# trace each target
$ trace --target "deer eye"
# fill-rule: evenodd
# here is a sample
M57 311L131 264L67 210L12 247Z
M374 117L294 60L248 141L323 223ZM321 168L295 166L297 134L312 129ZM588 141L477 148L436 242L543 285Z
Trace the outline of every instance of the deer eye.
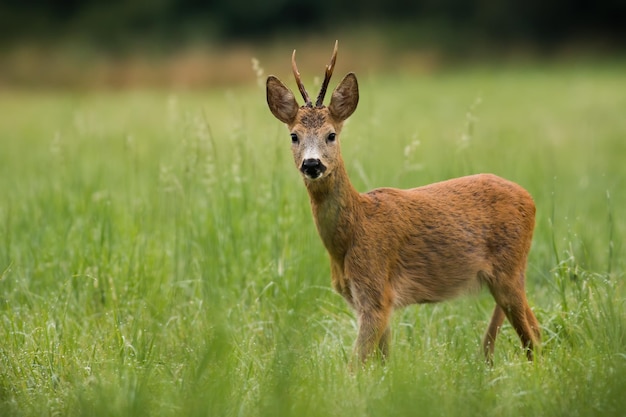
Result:
M334 133L330 133L327 138L327 141L330 142L334 142L336 137L336 134Z
M292 143L298 143L298 138L297 134L293 133L291 133L291 137Z

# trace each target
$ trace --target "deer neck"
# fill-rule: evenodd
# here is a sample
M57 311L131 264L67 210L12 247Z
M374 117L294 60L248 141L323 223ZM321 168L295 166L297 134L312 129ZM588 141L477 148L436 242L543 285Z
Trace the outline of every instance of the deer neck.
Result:
M338 260L342 260L351 244L355 225L358 221L359 213L359 203L360 195L352 185L343 164L339 164L328 176L316 181L305 181L310 198L314 219L320 236L327 250L332 257Z

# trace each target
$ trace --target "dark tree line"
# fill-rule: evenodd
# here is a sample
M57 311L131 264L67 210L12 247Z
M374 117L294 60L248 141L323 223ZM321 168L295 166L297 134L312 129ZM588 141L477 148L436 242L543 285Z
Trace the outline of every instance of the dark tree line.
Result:
M79 36L91 42L113 45L133 37L174 42L196 39L258 39L281 34L302 31L327 31L337 26L387 22L403 22L408 26L426 23L431 27L459 34L470 32L493 38L547 43L598 37L623 45L626 38L626 0L437 0L361 0L357 2L345 0L156 0L1 0L0 5L0 33L2 41L7 42L28 38L37 40Z

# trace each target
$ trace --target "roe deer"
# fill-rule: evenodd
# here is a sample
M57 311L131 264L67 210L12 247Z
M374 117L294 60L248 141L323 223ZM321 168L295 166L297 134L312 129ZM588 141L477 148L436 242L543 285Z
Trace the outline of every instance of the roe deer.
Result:
M322 104L336 60L337 48L336 44L318 96L314 106L303 85L295 61L295 49L292 56L292 70L305 103L301 108L290 89L274 76L269 76L266 83L267 101L272 114L287 126L291 136L293 156L309 194L314 219L321 239L330 256L332 284L357 313L359 326L355 352L363 362L375 352L384 359L388 354L390 334L389 321L393 309L416 303L430 303L446 300L483 285L488 287L496 303L483 343L485 358L491 363L496 337L506 315L518 335L530 361L540 339L539 324L528 304L525 293L525 270L535 222L535 206L531 196L519 185L491 174L472 175L411 189L378 188L366 193L358 193L349 180L340 151L339 137L343 123L356 109L359 97L356 75L348 73L333 92L328 108Z

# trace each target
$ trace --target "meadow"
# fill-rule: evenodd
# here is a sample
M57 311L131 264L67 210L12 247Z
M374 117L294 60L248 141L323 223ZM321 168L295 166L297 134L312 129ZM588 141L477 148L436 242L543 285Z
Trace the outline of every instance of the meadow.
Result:
M150 90L72 92L7 90L0 95L0 416L90 415L95 416L336 416L520 416L619 416L626 408L626 297L624 249L626 197L626 80L624 63L564 65L531 64L523 67L467 68L427 75L358 73L362 100L341 136L343 156L355 187L362 191L381 186L412 187L467 174L489 171L518 182L533 194L537 207L537 224L527 272L528 298L543 328L543 348L536 362L528 364L513 330L507 322L497 342L493 368L482 360L480 343L494 304L487 292L441 304L408 307L394 314L391 357L385 365L370 362L364 370L348 371L356 329L355 317L342 298L331 290L328 258L314 227L306 191L291 159L289 133L268 111L263 90L252 78L248 86L201 91L174 92ZM294 88L287 63L271 70ZM331 89L347 69L339 63Z

